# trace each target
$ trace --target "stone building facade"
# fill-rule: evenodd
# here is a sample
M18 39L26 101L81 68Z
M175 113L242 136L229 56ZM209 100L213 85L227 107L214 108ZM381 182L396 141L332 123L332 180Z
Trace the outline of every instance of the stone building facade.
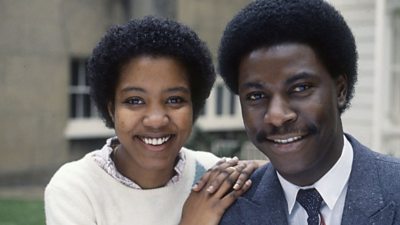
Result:
M215 60L219 41L227 21L251 0L1 0L0 6L0 185L23 184L45 184L50 176L62 163L79 158L87 152L103 145L105 138L113 135L113 131L105 128L101 120L97 119L96 112L88 102L84 63L99 39L111 25L124 22L131 18L137 18L150 14L173 18L192 27L209 46ZM354 135L369 146L391 154L400 155L400 93L398 89L400 83L400 3L396 0L328 0L342 12L354 32L360 53L359 68L359 79L352 108L344 114L344 125L346 130ZM241 119L240 108L237 98L229 93L219 78L207 104L203 114L199 119L191 143L203 149L206 148L220 155L232 153L231 149L242 150L236 153L243 158L257 158L262 157L246 139ZM209 144L201 146L205 141Z

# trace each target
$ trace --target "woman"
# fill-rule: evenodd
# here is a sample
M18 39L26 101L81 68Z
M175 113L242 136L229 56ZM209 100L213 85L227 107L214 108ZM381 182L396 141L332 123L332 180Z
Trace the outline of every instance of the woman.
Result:
M246 175L254 170L254 165L237 164L237 159L220 161L213 169L206 173L190 195L191 188L207 170L218 161L217 157L209 153L192 151L183 147L189 136L194 122L208 97L215 78L215 74L209 51L196 34L187 27L173 21L151 17L147 17L141 20L134 20L124 25L112 27L95 48L88 64L91 95L107 127L115 129L116 137L109 139L103 148L88 154L80 160L66 164L58 170L46 188L45 195L46 224L140 224L217 224L225 209L241 194L248 189L251 184ZM231 185L237 180L232 191Z

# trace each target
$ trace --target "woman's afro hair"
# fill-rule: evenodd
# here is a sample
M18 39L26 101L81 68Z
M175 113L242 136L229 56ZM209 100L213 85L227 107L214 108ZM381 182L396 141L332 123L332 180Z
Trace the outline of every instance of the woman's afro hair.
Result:
M357 60L358 56L354 38L352 32L339 12L323 0L256 0L240 11L228 24L221 39L218 62L219 72L232 92L238 94L238 70L241 60L245 55L258 48L271 46L286 43L296 43L305 44L311 47L316 53L331 75L334 79L341 75L347 75L348 89L346 99L346 105L340 109L341 114L349 105L354 92L354 88L357 78Z
M171 57L182 63L188 73L193 107L193 121L197 118L209 94L215 79L215 73L210 53L205 43L199 39L196 33L186 26L175 21L151 16L148 16L141 19L132 20L123 25L117 25L110 28L94 49L92 54L87 63L88 75L91 96L99 112L107 127L114 128L114 124L108 112L108 103L114 104L114 100L117 82L119 78L121 68L133 58L139 56Z

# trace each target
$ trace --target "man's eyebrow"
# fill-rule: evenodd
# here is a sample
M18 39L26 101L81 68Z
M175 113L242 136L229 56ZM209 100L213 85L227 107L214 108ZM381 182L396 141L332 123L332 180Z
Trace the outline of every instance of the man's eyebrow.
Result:
M315 74L307 72L301 72L299 73L294 75L289 78L285 81L285 85L288 85L297 81L297 80L306 79L315 79L318 77Z
M316 74L308 72L301 72L299 73L294 75L289 78L285 81L285 85L288 85L302 79L318 79L318 77ZM252 89L250 88L257 89L261 89L265 86L261 83L256 81L251 81L240 85L241 88L246 89Z
M258 82L254 82L250 81L251 82L247 82L239 86L242 88L245 89L262 89L263 87L263 85Z

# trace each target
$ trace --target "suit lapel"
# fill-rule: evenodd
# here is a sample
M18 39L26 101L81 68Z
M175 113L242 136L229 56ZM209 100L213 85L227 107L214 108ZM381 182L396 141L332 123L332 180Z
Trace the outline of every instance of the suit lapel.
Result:
M275 171L270 164L266 170L254 194L251 198L240 198L238 202L244 223L248 225L287 225L287 204L280 184Z
M363 146L350 136L348 137L353 147L354 153L354 158L348 188L342 220L342 225L367 224L374 224L374 222L378 224L392 224L393 222L395 211L395 206L393 202L385 202L379 182L378 170L374 160L375 156L370 150Z

